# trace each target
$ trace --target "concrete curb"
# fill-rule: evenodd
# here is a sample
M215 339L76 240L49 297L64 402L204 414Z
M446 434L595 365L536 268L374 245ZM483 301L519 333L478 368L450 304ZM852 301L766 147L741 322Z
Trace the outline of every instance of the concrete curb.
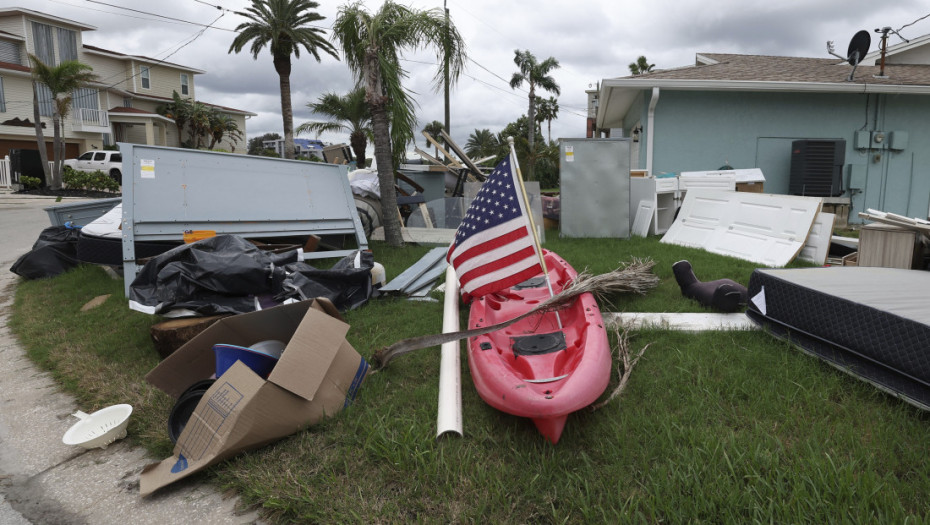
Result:
M151 458L141 449L119 441L106 449L86 450L65 445L60 441L65 432L76 420L70 415L80 409L72 397L61 392L52 378L33 364L7 326L19 277L8 269L22 253L28 252L39 233L50 223L43 208L55 204L55 198L45 197L21 200L16 195L0 194L0 244L6 248L0 255L0 361L5 365L0 368L0 445L0 523L9 524L39 523L44 524L156 524L171 523L234 524L261 523L256 512L237 514L237 498L223 496L213 487L193 480L179 483L144 499L138 495L139 474L144 466L161 458Z

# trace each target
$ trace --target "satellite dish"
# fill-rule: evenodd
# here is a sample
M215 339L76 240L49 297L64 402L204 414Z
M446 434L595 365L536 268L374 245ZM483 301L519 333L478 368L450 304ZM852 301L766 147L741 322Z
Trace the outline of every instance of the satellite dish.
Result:
M854 35L849 44L847 55L847 60L850 65L857 66L868 52L871 41L871 37L869 31L861 30Z

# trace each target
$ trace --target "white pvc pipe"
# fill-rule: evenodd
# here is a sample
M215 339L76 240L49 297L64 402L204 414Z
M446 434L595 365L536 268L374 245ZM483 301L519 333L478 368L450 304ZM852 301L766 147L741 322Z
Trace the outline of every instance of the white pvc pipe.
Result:
M455 432L461 437L463 433L460 370L460 341L441 344L441 356L438 405L437 428L437 438L447 432ZM455 332L459 330L459 285L454 268L450 265L446 272L443 326L443 333Z

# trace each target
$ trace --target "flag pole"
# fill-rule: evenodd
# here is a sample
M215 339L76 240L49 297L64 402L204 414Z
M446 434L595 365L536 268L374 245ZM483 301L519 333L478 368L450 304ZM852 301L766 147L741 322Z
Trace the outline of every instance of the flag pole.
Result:
M524 205L530 225L534 242L534 247L539 260L551 298L555 295L549 278L548 271L544 258L532 211L529 206L529 201L523 181L521 172L515 151L513 136L507 138L509 145ZM559 329L563 328L561 320L557 310L555 314Z

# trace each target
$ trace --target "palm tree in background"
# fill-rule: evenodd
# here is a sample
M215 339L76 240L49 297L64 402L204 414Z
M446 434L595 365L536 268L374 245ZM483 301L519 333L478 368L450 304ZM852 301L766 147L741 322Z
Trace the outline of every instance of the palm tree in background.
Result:
M480 159L498 154L500 150L500 144L496 135L492 133L489 129L477 129L471 134L470 134L465 146L465 153L474 160Z
M548 99L538 99L537 122L547 122L548 140L551 143L551 122L558 117L559 107L557 99L553 97L549 97Z
M440 122L435 120L427 124L423 129L423 131L430 135L437 143L442 142L441 132L444 130L444 125ZM438 147L435 147L435 157L439 159L439 151Z
M271 52L275 69L279 77L282 115L285 141L284 148L285 158L293 159L295 155L293 128L293 115L290 91L291 55L298 58L302 47L320 63L320 50L339 60L334 47L324 36L323 28L310 25L326 18L312 10L320 7L317 2L309 0L252 0L252 4L243 12L235 12L251 20L236 27L238 34L234 39L228 51L238 53L251 41L250 51L255 60L263 48L267 46Z
M317 102L308 103L307 107L316 114L330 118L325 122L306 122L298 126L294 132L298 135L305 132L314 132L318 138L323 132L348 132L350 145L356 157L358 168L365 168L367 164L366 152L368 140L372 135L371 118L370 108L365 101L365 88L357 87L343 97L333 92L322 95Z
M655 68L655 64L650 64L645 56L642 55L637 58L637 61L629 64L629 69L632 75L639 75L650 72Z
M531 152L534 148L536 96L536 87L560 96L559 86L549 72L559 67L559 62L552 56L539 63L536 58L529 50L515 50L514 62L520 70L513 74L510 84L511 88L515 89L526 83L529 89L529 100L528 119L531 124L527 137L528 141L528 147ZM532 161L528 167L528 179L533 180L533 166Z
M221 112L214 108L210 114L209 119L209 125L211 137L211 141L208 147L211 150L225 138L229 139L231 150L235 152L235 144L243 139L243 134L236 121L231 115Z
M466 57L463 40L454 25L447 23L443 10L433 9L423 11L401 6L389 0L373 13L368 11L362 2L354 2L341 7L333 28L333 35L339 43L346 62L360 86L364 86L371 111L374 146L378 174L386 242L392 246L403 246L400 221L397 212L396 191L394 187L394 155L401 156L412 138L416 123L413 101L403 87L402 82L408 75L400 63L400 55L405 49L436 48L439 61L448 61L450 82L456 82L464 66ZM454 40L456 52L447 58L441 55L444 48L440 44L443 38Z
M62 124L70 112L74 90L81 88L97 80L97 76L92 72L92 67L77 61L64 61L56 66L47 65L35 55L29 54L29 58L32 65L32 75L35 106L38 114L38 85L43 84L48 88L52 99L53 144L53 164L50 174L47 168L47 156L43 161L43 168L46 172L48 186L54 190L60 189L62 185L62 178L61 171L64 158L65 148L62 132ZM37 138L41 152L45 152L44 137L41 133L41 124L36 116Z

